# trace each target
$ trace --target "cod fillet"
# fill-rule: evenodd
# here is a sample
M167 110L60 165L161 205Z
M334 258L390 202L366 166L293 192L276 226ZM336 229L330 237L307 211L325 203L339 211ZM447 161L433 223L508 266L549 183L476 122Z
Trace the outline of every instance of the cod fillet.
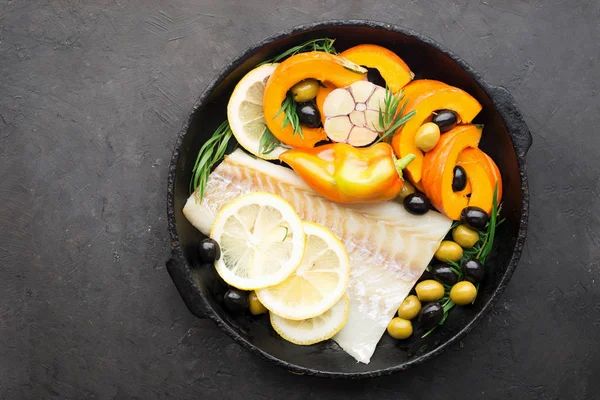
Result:
M344 243L351 262L350 280L347 292L351 303L348 321L342 330L333 338L341 348L360 362L368 363L389 322L394 316L398 307L425 269L441 241L450 228L452 221L439 213L431 211L421 216L412 215L396 202L353 205L337 204L322 197L306 184L293 170L250 156L238 149L228 156L210 175L201 202L194 193L187 200L183 213L190 222L205 235L209 235L214 220L221 207L243 194L256 191L264 191L279 195L293 206L302 219L321 224L332 230Z

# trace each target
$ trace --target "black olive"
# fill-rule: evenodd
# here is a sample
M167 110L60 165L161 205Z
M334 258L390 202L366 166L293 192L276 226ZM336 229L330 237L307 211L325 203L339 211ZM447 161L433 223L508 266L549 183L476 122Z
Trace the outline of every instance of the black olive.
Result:
M206 263L213 263L220 258L220 247L218 243L214 240L209 238L206 238L200 242L200 246L199 253L202 260Z
M464 190L466 186L467 182L467 177L466 172L462 166L454 166L453 175L452 188L454 192L456 192Z
M483 280L485 273L483 264L478 260L474 258L469 258L462 263L462 271L466 280L475 283L481 282Z
M454 285L458 280L458 276L454 270L448 265L444 263L439 263L441 264L436 264L430 267L431 272L435 280L443 284L450 285Z
M428 212L430 208L430 201L427 196L422 193L414 193L405 197L403 203L406 210L410 213L416 215L422 215Z
M451 110L447 110L438 110L433 112L432 122L436 124L440 128L440 132L444 133L450 130L455 127L458 121L458 118L455 112Z
M249 300L247 295L243 292L235 288L231 288L225 293L224 298L224 303L227 309L229 309L231 312L238 313L242 312L248 309L249 305Z
M422 307L420 312L418 316L418 327L423 330L427 331L435 327L442 319L444 314L442 305L438 301L433 303L429 303Z
M417 281L418 284L420 282L426 280L434 279L433 275L432 274L429 270L425 270L422 275L421 275Z
M383 78L379 70L375 68L364 67L367 69L367 77L368 81L374 84L385 88L386 86L386 82Z
M303 125L312 128L318 128L321 124L321 116L319 111L315 103L311 102L307 102L303 103L298 103L296 107L296 111L299 118L299 122Z
M489 215L482 209L478 207L473 206L469 206L464 208L461 212L460 217L460 221L469 227L473 229L481 230L485 228L487 224L489 219Z

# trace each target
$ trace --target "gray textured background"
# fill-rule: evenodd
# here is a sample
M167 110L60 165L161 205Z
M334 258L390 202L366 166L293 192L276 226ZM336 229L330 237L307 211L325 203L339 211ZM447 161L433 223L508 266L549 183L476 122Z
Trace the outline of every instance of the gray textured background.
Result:
M0 0L0 399L56 398L67 399L173 398L178 399L320 398L337 399L365 396L381 399L518 398L577 399L598 397L600 362L599 157L600 5L599 1L423 0L402 1L114 0ZM524 255L511 284L492 314L460 344L431 362L399 375L361 382L335 382L291 375L247 354L209 321L194 319L182 303L163 265L170 251L165 216L167 166L174 139L194 101L212 77L229 60L250 45L291 25L333 18L367 18L399 24L429 36L464 58L491 83L507 86L522 109L535 141L528 157L532 197L529 235Z

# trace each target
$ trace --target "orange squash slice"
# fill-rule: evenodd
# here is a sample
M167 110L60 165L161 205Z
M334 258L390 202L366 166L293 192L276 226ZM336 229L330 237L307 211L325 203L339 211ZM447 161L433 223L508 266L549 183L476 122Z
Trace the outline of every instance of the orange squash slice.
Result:
M497 202L500 203L502 196L502 181L500 172L494 161L486 154L478 148L467 148L459 156L457 164L463 167L467 173L468 184L464 191L471 194L469 174L467 170L467 167L472 164L478 164L483 168L493 188L498 182L498 197Z
M393 52L381 46L370 44L363 44L352 47L339 55L359 65L377 69L390 89L394 93L398 91L412 80L414 76L407 64L397 55Z
M322 128L316 128L302 127L302 135L296 134L290 123L284 129L284 114L279 112L289 89L295 84L305 79L313 78L323 82L329 82L336 87L344 87L364 78L366 69L335 55L323 52L308 52L295 55L282 62L271 75L266 85L264 93L263 106L265 122L270 131L282 142L292 147L311 148L319 141L328 139Z
M416 114L402 127L396 131L392 140L392 145L397 156L401 158L409 154L413 154L417 157L408 166L405 171L413 184L418 184L421 180L423 164L423 153L415 144L415 135L419 127L424 123L429 121L433 112L442 109L449 109L457 113L462 123L470 123L480 111L482 107L477 100L463 90L435 81L422 81L418 80L410 83L404 88L405 98L407 102L404 112L406 114L414 110Z
M476 167L472 168L463 166L471 183L472 191L470 200L466 195L461 195L452 191L453 170L462 152L468 148L477 148L482 132L482 126L474 125L460 125L442 135L436 147L424 156L421 182L425 192L436 209L443 213L453 220L459 220L462 209L471 203L487 210L487 207L482 207L489 200L490 207L493 194L493 188L485 170L477 164L468 164Z
M321 121L324 125L326 118L323 109L324 102L328 94L332 92L332 91L337 88L330 83L328 85L327 82L321 82L321 86L322 85L317 93L316 99L316 104L321 116Z

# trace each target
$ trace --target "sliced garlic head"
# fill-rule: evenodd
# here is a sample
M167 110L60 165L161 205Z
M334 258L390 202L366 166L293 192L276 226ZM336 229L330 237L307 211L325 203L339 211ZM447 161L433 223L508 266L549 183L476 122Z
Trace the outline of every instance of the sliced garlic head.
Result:
M364 146L373 142L383 130L379 122L379 110L383 107L385 95L385 89L367 81L358 81L345 88L338 88L332 91L326 98L323 105L323 112L325 116L324 129L328 137L333 141L346 143L356 146Z

